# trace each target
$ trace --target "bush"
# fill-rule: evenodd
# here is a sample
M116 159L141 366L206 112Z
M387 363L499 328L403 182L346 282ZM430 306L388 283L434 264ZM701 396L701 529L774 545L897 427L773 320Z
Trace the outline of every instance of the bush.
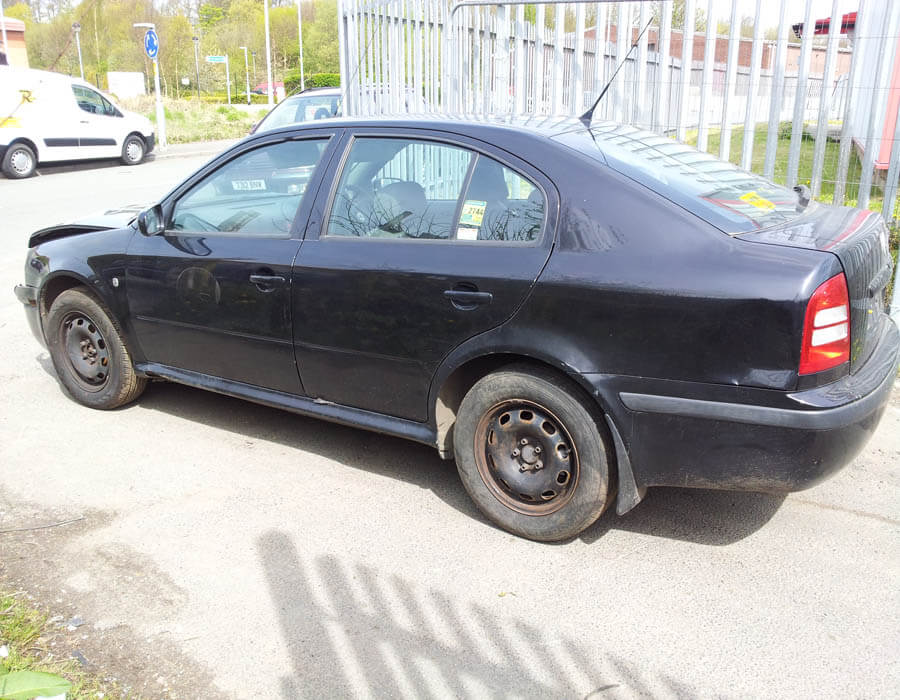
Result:
M324 87L340 87L340 75L337 73L316 73L306 75L305 84L304 89ZM301 91L301 86L300 73L299 69L292 69L285 74L283 80L285 88L286 94L290 94Z
M340 87L340 75L337 73L318 73L312 75L306 80L306 88L323 87Z

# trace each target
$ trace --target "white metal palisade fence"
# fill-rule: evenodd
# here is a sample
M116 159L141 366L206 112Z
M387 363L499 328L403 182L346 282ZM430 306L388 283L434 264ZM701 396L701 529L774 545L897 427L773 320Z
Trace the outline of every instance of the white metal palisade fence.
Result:
M816 36L812 0L781 0L777 17L760 17L761 0L683 0L673 20L673 0L523 4L497 4L483 0L341 0L341 67L347 114L430 112L481 114L580 115L589 107L647 23L651 23L624 64L594 116L653 130L688 142L790 185L808 182L815 197L868 207L877 199L886 220L895 218L900 160L900 119L896 120L888 171L874 169L884 143L884 118L891 102L890 80L900 36L900 3L893 0L860 0L853 40L842 34L842 16L834 0L827 34ZM715 35L719 20L731 23L727 36ZM803 22L802 40L797 40L790 25ZM764 31L777 28L777 38L764 39Z

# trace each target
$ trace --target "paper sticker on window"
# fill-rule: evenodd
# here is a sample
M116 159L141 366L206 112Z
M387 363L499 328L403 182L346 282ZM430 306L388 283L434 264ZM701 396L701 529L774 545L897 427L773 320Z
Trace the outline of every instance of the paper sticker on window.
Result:
M232 180L232 186L235 191L248 191L267 190L265 180L259 179L253 180Z
M482 223L486 206L486 201L476 200L465 200L459 220L459 224L464 225L480 227Z
M467 228L459 227L457 230L457 240L478 240L478 229L472 228Z
M754 190L741 196L739 199L757 208L764 210L771 210L775 209L775 204L772 202L758 195Z

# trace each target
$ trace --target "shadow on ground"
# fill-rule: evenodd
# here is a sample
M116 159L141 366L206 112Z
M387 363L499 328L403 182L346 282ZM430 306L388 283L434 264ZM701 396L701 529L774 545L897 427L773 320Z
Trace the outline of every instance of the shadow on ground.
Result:
M139 401L142 408L166 413L204 425L314 453L353 468L405 481L430 490L447 504L473 518L484 519L464 490L452 462L441 460L432 448L403 440L309 418L196 389L168 383L153 383ZM581 535L582 540L593 543L611 529L626 530L648 535L718 546L732 544L754 533L772 518L784 500L784 495L681 489L651 489L643 503L622 518L611 507L598 522Z
M282 697L469 697L600 698L617 689L642 697L665 695L688 698L697 692L657 670L638 669L628 661L610 653L593 653L576 639L496 611L490 603L460 602L435 589L423 590L415 583L395 575L386 575L365 565L345 563L335 556L304 557L302 548L284 531L270 530L259 537L256 544L282 635L291 660L292 674L280 679Z

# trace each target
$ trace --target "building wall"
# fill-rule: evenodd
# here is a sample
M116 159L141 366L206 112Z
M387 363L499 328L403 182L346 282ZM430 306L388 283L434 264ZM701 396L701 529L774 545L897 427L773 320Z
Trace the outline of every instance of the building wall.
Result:
M8 46L5 51L9 65L19 67L29 67L25 40L25 27L24 22L14 19L4 17L5 21ZM2 33L0 33L0 43L2 43Z

